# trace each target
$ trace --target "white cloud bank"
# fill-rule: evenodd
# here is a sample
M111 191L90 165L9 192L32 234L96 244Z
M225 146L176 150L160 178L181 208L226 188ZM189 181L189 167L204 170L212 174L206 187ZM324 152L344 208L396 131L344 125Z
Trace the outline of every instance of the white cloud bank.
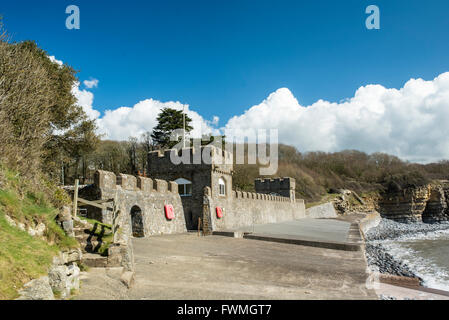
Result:
M428 162L449 159L449 72L440 75L432 81L425 81L421 79L411 79L400 89L388 89L380 85L369 85L359 88L353 97L341 103L336 103L320 100L309 106L301 106L288 88L282 88L273 93L260 104L252 107L241 115L231 118L226 125L225 129L248 129L255 128L278 129L280 142L296 146L301 151L321 151L332 152L347 149L355 149L367 152L385 152L411 161Z
M146 131L151 131L157 124L157 116L163 108L170 108L182 111L185 106L186 113L192 120L192 136L199 137L203 134L208 134L210 133L219 134L218 130L211 127L218 122L218 117L214 117L213 121L206 120L196 112L190 109L189 105L185 105L179 102L162 102L152 99L148 99L138 103L132 107L123 107L113 110L107 110L102 118L98 119L98 124L100 131L106 138L116 140L126 140L129 136L138 137Z
M419 79L411 79L400 89L389 89L379 85L369 85L359 88L353 97L337 104L320 100L309 106L301 106L288 88L281 88L271 94L261 103L230 119L221 131L227 129L236 130L279 129L279 142L296 146L301 152L314 151L332 152L347 149L355 149L369 153L376 152L383 152L395 155L407 160L419 162L431 162L449 158L449 71L430 81ZM181 110L185 107L188 115L194 120L194 136L198 136L198 132L218 134L218 117L214 116L212 120L206 120L199 114L180 102L162 102L151 99L144 100L131 107L123 107L113 110L107 110L103 116L93 107L94 96L92 92L81 88L78 82L71 91L90 118L97 119L99 130L108 139L125 140L132 136L137 137L145 131L151 131L157 123L156 118L162 108L167 107ZM98 79L83 81L87 88L98 87ZM59 65L63 64L53 56L49 58Z

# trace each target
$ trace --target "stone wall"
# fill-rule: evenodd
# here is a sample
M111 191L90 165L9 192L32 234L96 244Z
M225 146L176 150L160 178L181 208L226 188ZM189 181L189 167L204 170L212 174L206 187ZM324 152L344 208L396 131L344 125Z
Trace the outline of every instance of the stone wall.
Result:
M303 200L295 200L285 197L256 193L233 191L226 197L215 196L209 189L206 193L209 206L209 217L205 217L210 221L210 228L215 231L228 230L258 224L274 223L305 218L305 205ZM216 210L219 206L223 212L223 217L219 220Z
M148 236L160 234L169 234L187 232L187 218L186 211L195 210L192 216L204 218L203 205L204 189L201 193L201 198L181 199L176 183L163 180L138 177L121 174L117 176L112 172L97 171L95 175L95 184L80 192L80 196L90 200L103 200L114 199L120 211L118 223L121 230L118 242L129 243L129 236L133 234L133 221L132 216L138 211L141 215L141 222L143 226L143 232L141 236ZM218 183L212 183L212 188L206 186L209 202L209 211L208 220L212 229L217 231L248 226L255 224L273 223L298 219L305 217L305 205L303 200L296 200L289 197L277 196L267 194L232 191L232 180L226 180L226 195L219 195ZM105 210L95 210L89 207L89 215L100 216L103 222L112 223L112 212ZM209 174L211 181L229 177L225 172L215 168ZM173 205L176 218L170 221L166 219L164 207L167 203ZM221 219L217 219L216 207L222 208L224 215Z
M360 220L359 225L363 235L365 235L369 230L378 226L382 220L381 216L380 215L377 211L373 211L375 212L368 213L364 218Z
M272 194L274 193L284 197L288 197L295 200L295 185L296 187L295 179L287 177L286 178L264 179L255 179L255 189L257 193Z

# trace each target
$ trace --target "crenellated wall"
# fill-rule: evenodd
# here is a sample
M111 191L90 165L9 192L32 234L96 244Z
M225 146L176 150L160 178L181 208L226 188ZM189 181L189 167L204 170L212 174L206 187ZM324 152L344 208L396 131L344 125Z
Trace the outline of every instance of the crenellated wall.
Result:
M205 194L209 194L208 199L210 210L208 219L210 223L211 230L221 231L228 230L259 224L274 223L305 218L305 205L304 200L297 200L287 197L258 193L236 191L232 191L230 195L226 197L215 196L208 190ZM218 219L216 210L219 206L223 212L223 217Z
M144 236L160 234L169 234L186 232L186 227L183 207L181 199L178 193L178 187L176 183L158 179L153 179L122 174L116 176L113 172L97 171L94 178L94 185L85 190L81 190L80 196L84 197L89 200L101 200L114 199L120 211L119 224L125 235L132 234L132 222L131 215L140 210L142 218ZM89 214L90 216L106 223L112 223L112 216L111 211L89 208ZM174 220L166 220L164 206L168 204L173 205L175 214Z
M296 184L295 179L287 177L286 178L264 179L255 179L255 189L257 193L263 193L268 194L275 193L280 195L284 197L289 197L293 199L295 198L295 190Z
M122 174L116 176L113 172L97 171L94 178L95 184L80 191L80 197L90 200L103 200L114 199L120 211L118 222L121 229L121 241L127 241L131 234L142 236L179 233L187 232L189 220L193 209L195 217L207 218L210 223L209 227L213 230L224 230L249 226L256 224L273 223L304 218L305 214L304 200L295 200L294 198L260 193L233 191L231 187L231 180L226 185L226 195L220 195L218 191L218 184L213 183L212 188L206 187L202 190L200 196L193 197L186 201L178 194L178 186L175 182L158 179L153 179ZM112 215L111 211L89 207L89 217L112 224ZM173 205L176 217L172 220L166 220L164 208L168 204ZM225 177L227 173L214 169L208 173L212 175L209 181L214 181L219 177ZM209 205L209 215L204 215L203 207L205 191L206 189ZM217 206L223 209L223 217L219 220L216 213ZM131 218L137 215L139 219Z

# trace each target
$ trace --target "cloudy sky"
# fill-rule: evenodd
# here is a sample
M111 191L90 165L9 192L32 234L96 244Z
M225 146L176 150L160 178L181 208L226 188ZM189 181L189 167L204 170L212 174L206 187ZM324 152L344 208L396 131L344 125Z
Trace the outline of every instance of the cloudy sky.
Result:
M367 152L386 152L411 161L428 162L449 158L449 71L431 80L411 79L400 88L386 88L379 84L371 84L358 88L354 95L338 103L334 103L320 99L310 105L302 105L299 97L295 97L288 88L280 88L272 93L258 104L248 108L219 126L218 116L207 120L186 104L179 102L163 102L152 99L143 100L132 106L108 110L102 116L93 106L94 94L86 89L82 89L78 86L74 87L74 92L87 114L96 119L101 133L110 139L125 140L131 136L138 136L147 130L151 130L156 124L156 118L163 106L181 110L185 107L190 117L195 121L196 129L206 133L210 132L217 133L227 130L279 129L279 141L296 146L301 151L337 151L347 149L355 149Z
M448 126L449 18L449 1L395 0L347 0L343 1L323 0L310 1L288 0L230 0L224 1L194 0L140 1L100 0L96 1L78 0L81 20L79 30L68 30L65 26L67 6L74 3L64 0L15 0L2 3L0 10L5 26L14 41L33 39L57 62L64 61L78 71L79 81L72 90L89 116L97 120L100 131L109 139L126 139L153 128L157 114L163 106L186 110L195 121L196 131L217 133L226 129L278 129L280 141L296 146L300 151L337 151L345 149L356 149L368 152L387 152L412 161L426 162L449 159ZM365 25L367 5L376 4L380 10L380 30L368 30Z

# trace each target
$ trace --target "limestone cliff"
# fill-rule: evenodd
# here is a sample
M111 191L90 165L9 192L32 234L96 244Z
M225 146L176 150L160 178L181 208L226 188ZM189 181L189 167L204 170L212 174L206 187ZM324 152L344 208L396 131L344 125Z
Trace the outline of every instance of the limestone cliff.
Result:
M402 222L421 222L432 223L444 221L449 221L449 182L444 181L440 181L429 185L418 187L405 189L400 191L387 193L380 198L378 204L378 210L383 217Z

